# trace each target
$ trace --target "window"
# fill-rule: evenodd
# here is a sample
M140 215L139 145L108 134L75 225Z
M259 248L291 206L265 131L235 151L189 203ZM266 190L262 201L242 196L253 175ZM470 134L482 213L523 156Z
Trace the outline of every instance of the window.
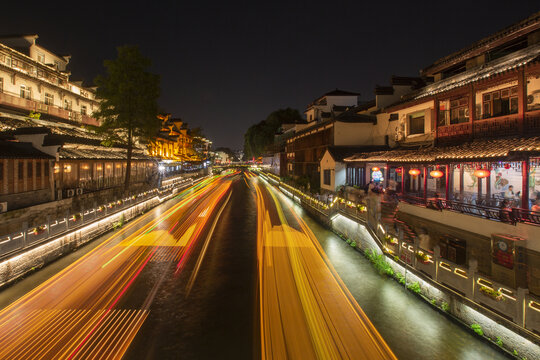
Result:
M50 105L54 105L54 98L53 94L47 93L45 93L45 104Z
M49 164L46 162L44 165L44 176L47 177L49 176Z
M487 118L518 113L518 91L517 86L515 86L487 93L482 95L482 118Z
M37 56L37 61L41 63L45 63L45 55L42 53L38 53Z
M65 99L64 102L64 109L68 110L72 110L72 100Z
M424 134L424 113L417 115L410 115L409 118L409 130L408 135L420 134Z
M59 61L55 60L54 61L54 68L55 66L56 70L60 70L60 65Z
M81 114L83 115L87 115L87 107L86 105L82 105L81 108Z
M29 160L27 163L27 177L31 178L33 175L33 161Z
M3 78L0 78L0 93L3 92Z
M325 185L331 185L331 170L329 169L325 170L324 169L323 177L323 181Z
M23 98L27 99L31 99L31 89L30 87L25 85L21 85L20 90L20 97Z
M455 124L467 122L469 121L468 101L469 100L465 97L450 101L450 124Z
M36 177L40 177L42 176L41 171L41 160L38 160L36 163Z

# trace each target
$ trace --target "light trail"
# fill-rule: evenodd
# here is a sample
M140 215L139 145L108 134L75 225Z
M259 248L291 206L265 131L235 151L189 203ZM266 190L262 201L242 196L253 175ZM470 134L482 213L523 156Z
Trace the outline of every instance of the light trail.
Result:
M256 185L258 217L257 235L258 239L257 254L258 260L261 352L262 359L284 359L288 358L317 359L395 359L393 353L350 294L328 262L317 240L302 219L289 209L292 216L285 214L274 189L260 182Z
M216 212L220 199L230 191L231 179L226 175L207 179L182 192L179 197L174 197L178 202L159 215L158 208L129 223L87 254L12 304L0 311L0 359L46 359L57 358L68 359L121 358L126 351L150 312L150 306L158 288L165 276L174 277L175 260L181 256L181 263L187 260L192 249ZM122 309L134 286L156 258L159 252L164 254L161 260L170 262L169 272L158 278L155 284L148 289L148 294L139 309ZM198 215L205 211L203 218Z

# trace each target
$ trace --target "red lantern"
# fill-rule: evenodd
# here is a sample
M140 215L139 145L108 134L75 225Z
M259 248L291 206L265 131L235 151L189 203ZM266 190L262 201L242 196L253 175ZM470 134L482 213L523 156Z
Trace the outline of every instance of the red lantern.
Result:
M474 171L473 175L479 178L485 178L489 176L490 176L490 171L486 169L476 169L478 170Z
M372 170L374 172L378 171L381 169L378 167L372 167L371 171Z
M508 169L512 166L508 163L505 163L504 166L505 169Z
M440 178L445 174L441 171L439 170L435 170L430 172L430 176L434 178Z
M402 169L401 168L397 168L395 169L396 173L401 173L402 171Z
M415 168L409 170L409 174L413 176L416 176L420 174L420 170Z

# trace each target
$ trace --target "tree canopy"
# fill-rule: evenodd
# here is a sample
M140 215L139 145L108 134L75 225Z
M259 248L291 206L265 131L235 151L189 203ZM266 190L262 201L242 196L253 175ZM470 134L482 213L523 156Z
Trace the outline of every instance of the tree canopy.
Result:
M253 157L258 157L264 154L268 147L274 143L274 136L281 126L282 124L303 122L304 121L298 110L290 108L276 110L268 115L266 119L250 127L244 135L244 158L249 159Z
M101 121L97 131L105 135L109 144L124 145L127 149L127 164L124 188L126 191L129 186L131 170L131 158L134 141L144 143L155 136L161 124L157 119L158 111L157 100L160 94L160 77L147 71L151 64L150 60L144 57L137 46L123 46L117 48L118 55L115 60L105 60L106 75L100 75L94 80L97 87L96 97L101 100L99 108L93 115Z

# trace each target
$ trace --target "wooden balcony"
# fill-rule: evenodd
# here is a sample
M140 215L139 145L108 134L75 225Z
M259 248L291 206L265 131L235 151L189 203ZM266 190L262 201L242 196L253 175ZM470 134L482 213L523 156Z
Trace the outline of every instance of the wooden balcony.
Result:
M98 125L97 120L87 115L83 115L78 112L68 110L55 106L32 100L26 99L10 94L4 92L0 92L0 106L3 106L28 112L32 111L53 116L58 118L91 125Z
M514 114L510 115L492 118L479 120L475 120L473 124L473 135L475 138L494 137L505 136L520 133L520 114Z
M464 123L442 126L437 128L437 140L441 143L445 143L469 139L471 136L471 124L467 122L468 123Z
M537 111L533 111L525 113L525 118L524 127L527 134L536 134L540 133L540 110L535 110Z

